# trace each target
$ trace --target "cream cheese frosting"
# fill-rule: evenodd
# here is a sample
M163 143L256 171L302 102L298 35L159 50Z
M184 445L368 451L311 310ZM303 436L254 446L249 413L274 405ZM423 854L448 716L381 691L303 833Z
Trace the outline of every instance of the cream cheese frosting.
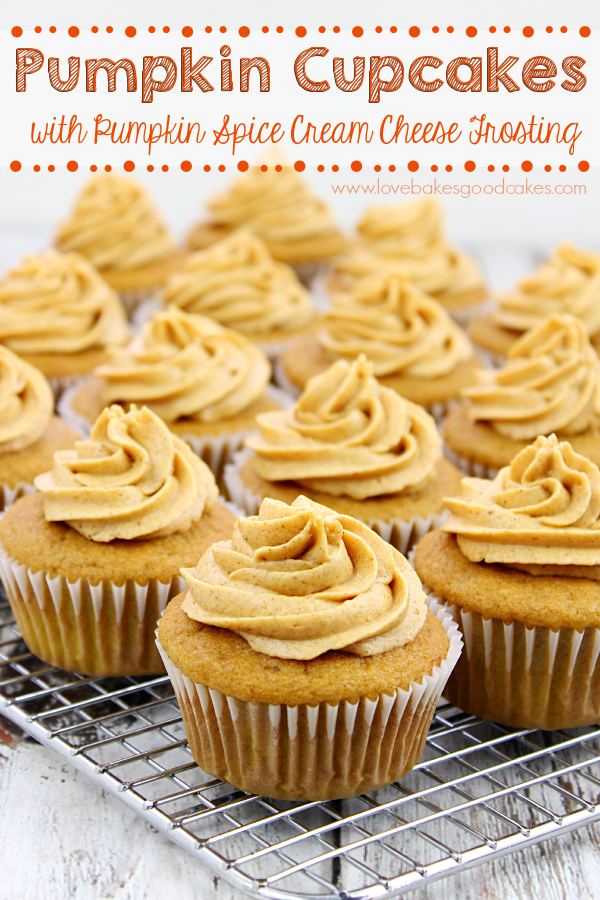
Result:
M151 199L142 185L131 179L121 177L112 173L94 175L77 199L71 217L60 225L56 239L56 246L62 251L77 251L90 260L97 269L131 270L163 261L173 254L175 245Z
M26 256L18 266L10 271L7 278L0 286L0 342L19 354L53 353L75 353L98 347L124 343L129 338L125 312L118 296L106 283L90 263L77 253L60 253L52 250L38 256Z
M112 350L110 362L97 368L96 373L103 381L102 397L105 403L120 402L144 403L166 421L171 422L186 417L202 422L214 422L234 417L264 395L271 373L270 364L261 349L241 334L224 328L212 319L187 313L172 305L165 311L159 311L145 324L141 335L125 348Z
M473 421L483 421L490 425L499 433L516 441L533 439L540 434L547 435L555 431L565 435L579 434L600 426L600 359L591 345L583 323L575 317L566 315L554 315L521 337L510 349L506 365L498 370L483 370L479 373L480 385L462 391L471 402L466 411Z
M47 428L53 412L54 401L52 389L43 374L33 366L21 359L7 348L0 345L0 455L21 450L30 446L38 440Z
M116 539L156 538L188 531L192 524L215 505L218 493L214 477L208 468L184 442L171 433L165 423L147 408L132 407L126 414L120 406L113 406L103 411L93 427L89 440L78 442L75 449L55 452L53 470L35 478L35 485L44 495L44 512L46 520L64 522L86 537L98 542L106 542Z
M431 477L441 456L441 441L434 419L421 407L404 399L394 390L381 386L373 376L373 365L362 355L352 363L340 359L325 372L310 379L303 394L291 409L263 413L256 417L260 434L247 438L246 443L255 453L253 464L258 475L269 481L293 481L312 490L359 499L399 493L407 489L418 489Z
M172 303L186 311L212 317L223 325L254 337L298 329L308 324L314 316L314 307L309 293L302 285L291 268L273 260L265 243L246 229L241 229L206 249L190 255L181 269L171 277L163 292L163 299L168 304Z
M360 280L351 293L334 295L333 306L326 315L324 325L318 332L317 338L322 347L334 358L354 359L362 352L372 363L375 376L400 374L423 378L435 378L448 374L473 355L469 339L438 302L424 294L410 283L402 270L392 268Z
M498 297L499 305L493 316L494 322L501 327L519 332L524 332L540 323L551 314L573 314L582 320L588 333L593 336L600 332L600 254L580 250L570 245L566 244L559 247L554 255L549 259L533 274L521 280L515 290L502 294Z
M340 650L366 657L406 644L418 634L426 618L426 608L419 580L402 555L363 524L300 496L290 505L265 498L258 516L237 519L232 540L211 545L194 569L180 569L189 589L182 607L190 618L241 634L255 651L274 657L310 660L330 650Z
M574 451L568 442L559 442L556 435L538 437L535 442L520 452L509 466L502 468L495 479L464 478L462 484L462 497L445 500L452 514L443 527L444 531L455 534L461 551L473 562L500 563L525 569L533 574L563 574L599 578L600 571L600 470L594 463Z

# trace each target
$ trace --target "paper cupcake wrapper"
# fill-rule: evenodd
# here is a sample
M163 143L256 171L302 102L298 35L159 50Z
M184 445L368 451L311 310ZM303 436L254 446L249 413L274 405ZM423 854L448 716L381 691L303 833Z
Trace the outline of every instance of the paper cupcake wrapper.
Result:
M287 263L295 272L300 281L306 288L310 289L315 281L319 278L324 276L331 268L330 262L326 260L321 260L317 261L307 261L295 263Z
M458 454L444 441L444 456L467 476L491 479L495 478L498 473L499 469L480 463L468 459Z
M151 578L145 586L129 581L119 587L106 579L95 585L86 577L72 583L60 575L51 578L46 570L33 572L30 567L15 560L0 545L0 576L24 641L31 652L49 664L64 670L94 676L131 676L160 673L164 669L153 638L156 624L169 600L186 588L180 575L174 575L167 584Z
M0 513L5 511L18 499L26 494L36 492L35 485L23 482L18 482L15 486L11 487L6 485L0 484Z
M408 520L396 518L387 521L379 519L360 519L384 540L392 545L404 555L428 532L441 526L449 516L449 511L424 517L415 516ZM225 467L223 477L228 494L236 505L245 511L244 515L253 516L258 514L263 497L255 493L242 482L241 472L247 461L252 458L253 452L247 447L235 454L232 461ZM298 494L302 494L303 488L299 485ZM335 496L331 500L335 503Z
M144 289L122 291L118 293L127 313L128 318L134 325L137 324L136 319L137 312L140 307L157 297L157 290L154 288L142 288Z
M85 376L77 375L71 376L57 376L47 377L53 391L55 399L55 405L58 407L60 400L63 395L69 388L78 386Z
M377 789L400 779L410 771L420 758L435 709L446 682L461 653L462 641L458 628L443 608L429 607L442 623L450 642L447 658L419 683L413 682L407 690L398 690L392 695L383 694L373 701L363 697L355 704L347 703L291 706L241 701L192 681L170 659L157 638L157 645L178 700L190 749L200 769L245 791L288 800L321 800L352 796Z

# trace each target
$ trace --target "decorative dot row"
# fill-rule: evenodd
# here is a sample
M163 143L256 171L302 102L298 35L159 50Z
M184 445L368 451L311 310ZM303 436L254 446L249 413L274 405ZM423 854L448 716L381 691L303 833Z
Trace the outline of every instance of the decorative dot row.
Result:
M417 26L412 26L407 30L410 36L417 39L421 34L421 29ZM181 30L181 34L188 39L194 34L194 29L190 26L184 26ZM468 26L465 30L466 36L472 38L478 35L478 29L474 26ZM10 30L14 38L21 38L24 29L20 26L15 26ZM351 31L352 35L357 38L362 37L365 30L360 26L354 26ZM303 26L297 26L294 32L301 39L307 35L307 28ZM532 26L524 26L521 33L528 38L532 37L535 32ZM68 35L74 38L80 35L80 29L76 26L68 27ZM586 38L590 36L592 30L587 26L579 27L580 36ZM124 29L125 36L134 37L137 33L137 29L133 26L129 26ZM249 27L241 26L238 30L238 34L245 39L251 32ZM440 26L432 26L431 32L435 34L440 33ZM496 26L491 25L488 30L491 34L495 34L497 30ZM511 33L511 26L504 26L502 30L506 34ZM283 26L277 26L274 30L279 34L284 32ZM446 32L452 34L455 30L453 26L446 26ZM219 32L224 34L228 30L226 26L219 26ZM155 26L148 26L148 32L152 34L157 30ZM171 31L170 26L163 26L162 31L167 34ZM205 26L204 31L209 34L213 31L212 26ZM389 28L390 33L395 34L398 30L396 25ZM554 31L553 26L546 26L545 31L549 34ZM98 26L91 26L91 32L95 34L99 32ZM381 34L384 29L380 26L375 26L375 32ZM325 26L318 27L319 33L324 34L327 30ZM341 31L340 26L335 26L331 29L336 34ZM559 30L564 34L568 32L567 26L561 26ZM48 30L53 34L57 31L56 26L50 26ZM110 34L114 31L113 26L107 26L105 30ZM269 26L262 26L262 33L269 33ZM34 31L39 34L43 30L41 26L36 26Z
M419 171L420 165L415 159L407 163L408 170L413 173ZM360 172L364 168L361 161L355 160L350 165L352 172ZM477 167L475 161L469 160L464 163L464 169L468 172L473 172ZM242 172L246 172L250 167L248 161L242 160L237 163L237 169ZM73 172L78 171L79 165L76 160L70 160L66 167L68 171ZM191 171L193 167L191 161L185 160L180 163L181 170L185 172ZM583 160L578 163L577 167L580 172L588 172L590 162ZM123 169L128 172L135 171L136 165L133 161L129 160L123 164ZM521 163L521 169L527 173L534 169L531 161L526 160ZM21 161L15 160L10 163L10 169L14 172L19 172L22 167ZM294 163L294 169L298 172L305 171L306 165L303 161L299 160ZM149 173L155 171L155 166L150 164L145 167ZM382 171L382 165L374 165L373 170L377 173ZM395 172L397 167L393 164L388 166L388 172ZM203 167L204 172L210 172L212 167L206 163ZM435 163L429 168L435 173L440 169ZM226 169L225 164L214 168L223 173ZM493 165L487 165L487 171L491 173L497 168ZM504 173L510 171L510 166L505 164L501 168ZM454 167L447 164L444 168L446 172L452 172ZM165 164L160 167L163 172L169 172L169 166ZM92 164L89 171L97 172L99 166ZM565 172L567 167L562 163L558 168L560 172ZM112 171L112 165L104 165L104 171L108 172ZM548 172L552 171L552 165L544 165L544 171ZM316 169L320 172L325 171L325 165L318 165ZM339 172L339 165L333 165L330 171ZM273 167L278 172L282 171L282 165L278 164ZM268 166L264 164L259 167L264 172L268 171ZM40 165L34 165L33 170L38 173L41 169ZM56 167L50 164L47 171L54 172Z

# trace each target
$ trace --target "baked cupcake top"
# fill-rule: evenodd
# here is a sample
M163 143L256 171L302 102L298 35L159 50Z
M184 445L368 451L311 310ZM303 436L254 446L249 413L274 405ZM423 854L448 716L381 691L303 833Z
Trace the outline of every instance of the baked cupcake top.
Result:
M181 269L170 278L163 292L165 303L173 303L187 312L209 316L226 326L253 337L299 329L308 324L314 316L314 307L309 293L302 285L291 268L273 260L265 243L246 229L241 229L207 249L190 255Z
M484 421L500 433L516 441L532 439L541 434L546 435L556 431L566 435L579 434L600 426L600 359L591 345L583 323L577 318L567 315L554 315L522 336L510 349L506 366L497 370L479 370L480 386L464 389L463 393L471 402L466 411L473 421Z
M531 275L520 280L516 288L498 297L499 305L493 316L494 322L501 327L519 332L524 332L540 323L551 314L573 314L583 321L588 333L593 336L600 332L600 254L580 250L570 245L566 244L559 247L555 253Z
M41 372L5 347L0 346L0 455L21 450L35 443L45 431L52 417L54 402L53 392L47 380Z
M324 325L318 332L317 338L322 347L334 358L354 359L362 352L372 362L374 374L378 376L401 374L427 379L446 375L473 355L469 339L438 302L427 296L409 282L402 269L390 268L378 274L361 279L350 293L334 295L333 308L326 313Z
M333 648L362 656L371 656L408 643L418 634L426 618L426 608L419 580L402 555L363 524L300 496L290 505L265 498L258 516L237 519L232 540L212 544L194 569L180 569L189 590L182 607L190 618L233 631L245 638L254 650L274 657L310 660Z
M61 253L51 250L41 255L26 256L19 265L10 271L7 278L0 286L0 342L20 354L55 353L75 353L92 348L124 343L129 338L125 312L118 296L106 283L91 264L77 253Z
M421 407L404 399L395 391L380 385L374 377L372 364L362 354L354 362L339 360L325 372L310 379L303 394L291 409L263 413L256 417L260 433L247 439L246 443L255 453L253 464L258 475L269 481L293 481L313 490L360 499L398 493L408 488L417 489L431 477L441 456L441 441L434 419Z
M447 498L446 503L452 514L443 527L443 531L455 534L461 551L472 562L500 563L522 569L532 574L581 576L600 579L600 470L594 463L574 451L568 442L559 442L555 435L538 437L535 442L517 454L511 465L503 468L493 480L474 478L463 478L461 498Z
M112 349L110 362L97 368L96 373L104 382L102 397L104 402L143 403L169 423L186 416L201 422L214 422L234 417L263 396L271 374L270 364L261 349L241 334L224 328L212 319L185 313L174 305L164 311L159 311L145 324L141 335L133 340L128 347Z
M89 440L78 442L75 449L55 452L53 470L35 477L35 486L44 496L44 513L46 520L64 522L89 539L100 542L122 539L156 538L188 531L192 524L215 505L218 493L214 477L208 468L184 442L171 433L164 422L147 408L132 407L128 413L116 405L104 410L94 425Z
M111 173L94 175L77 198L71 217L60 225L56 239L56 246L62 251L78 251L93 263L101 271L105 269L130 270L163 261L175 251L174 243L151 199L142 185L131 179L121 177Z

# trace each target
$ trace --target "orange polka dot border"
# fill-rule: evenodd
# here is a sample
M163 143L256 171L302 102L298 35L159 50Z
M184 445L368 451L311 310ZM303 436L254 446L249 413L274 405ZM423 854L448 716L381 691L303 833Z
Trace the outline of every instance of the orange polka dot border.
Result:
M431 33L436 34L443 30L450 34L457 32L457 36L462 33L471 38L478 36L478 28L472 25L466 27L463 31L450 25L443 28L435 24L430 30L423 29L416 25L412 25L407 30L410 37L417 38ZM297 38L305 38L310 30L315 30L322 34L326 33L328 29L323 25L309 29L302 24L292 29ZM563 35L575 31L584 39L591 35L591 28L585 25L574 29L569 29L565 26L555 29ZM270 27L265 25L255 31L265 33L283 34L285 30L282 26ZM365 28L358 25L347 29L356 39L365 35ZM381 25L373 29L378 35L385 31L395 35L398 31L398 26L392 25L384 29ZM242 25L236 30L240 37L245 38L250 37L251 31L250 26ZM70 37L77 38L83 31L75 24L66 29ZM131 25L124 28L124 32L127 37L134 37L140 32L135 26ZM181 28L181 35L186 38L193 37L194 27L187 25ZM22 38L24 30L21 26L16 25L11 28L11 33L14 38ZM534 37L535 29L527 24L520 31L527 38ZM120 32L111 26L106 26L105 31L110 34ZM205 33L210 34L216 27L208 25L204 27ZM340 34L341 26L335 26L329 30L336 34ZM553 26L545 26L545 32L549 34L555 32ZM153 35L156 31L156 26L147 26L147 31ZM488 27L488 31L493 34L497 32L497 27L493 25ZM56 26L49 26L48 31L53 34L57 33ZM99 30L99 26L92 26L90 31L96 35ZM511 33L511 27L505 25L502 29L506 34ZM161 27L164 33L169 33L172 29L166 25ZM38 25L34 29L37 34L42 33L43 27ZM223 34L229 29L225 26L220 26L218 30Z
M342 168L347 167L356 173L363 171L365 164L359 160L355 160L342 166L336 164L330 165L331 171L337 172ZM214 169L224 173L228 167L223 164L212 166L208 164L198 164L196 170L202 170L207 173ZM581 160L574 166L580 173L588 172L591 164L586 160ZM409 172L414 173L420 170L421 164L416 160L411 160L406 163L406 167ZM476 171L478 165L472 160L466 160L463 165L464 170L469 173ZM184 172L190 172L195 167L190 160L183 160L178 167ZM237 171L246 172L251 168L249 161L239 160L236 165ZM23 165L19 160L12 160L9 165L10 170L15 173L22 171ZM130 173L136 169L136 162L127 159L122 165L124 171ZM528 160L524 160L520 165L521 171L528 173L533 170L534 164ZM295 171L302 172L307 168L307 164L301 160L297 160L292 164ZM262 164L258 167L264 173L273 167L278 173L284 169L280 164L273 166ZM79 163L72 159L65 166L68 171L75 172L79 170ZM489 173L495 172L496 166L481 164L481 169L486 168ZM543 168L545 172L551 172L553 167L548 164L544 165L540 163L538 167ZM442 167L450 174L456 166L448 164ZM329 167L319 164L315 166L318 172L323 172ZM377 173L381 172L383 167L379 164L374 164L373 171ZM436 164L432 164L429 169L435 173L441 168ZM512 168L507 164L503 164L500 169L506 173ZM169 165L164 164L159 167L161 171L165 172L169 171ZM398 168L395 164L388 165L388 171L393 172ZM99 169L95 163L89 166L91 172L95 172ZM565 172L568 167L562 164L557 167L560 172ZM147 165L147 171L151 172L155 171L155 165ZM112 165L108 164L102 167L106 171L112 171ZM38 163L31 167L37 172L41 170ZM48 171L55 171L56 166L48 166Z

